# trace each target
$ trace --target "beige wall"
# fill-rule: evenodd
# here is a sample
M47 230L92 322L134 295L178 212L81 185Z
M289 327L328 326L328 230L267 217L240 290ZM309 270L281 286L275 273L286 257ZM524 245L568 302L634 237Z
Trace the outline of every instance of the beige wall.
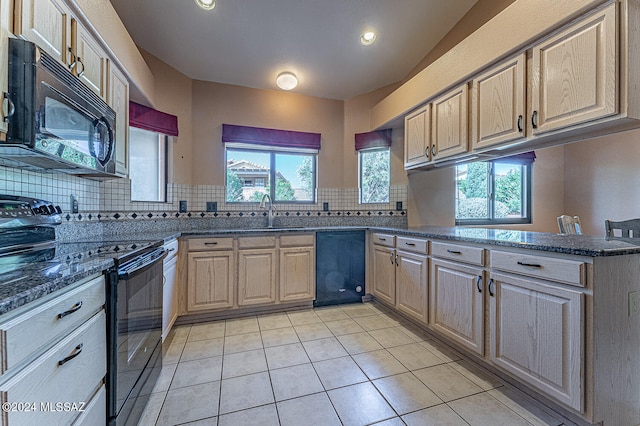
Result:
M179 136L174 138L173 151L173 169L170 173L170 180L175 183L184 184L192 184L191 165L193 161L192 148L192 104L191 100L192 86L192 80L149 53L142 50L143 57L153 71L155 79L155 89L156 95L155 109L178 116Z
M564 212L564 147L554 147L536 151L537 158L532 171L532 224L524 225L499 225L500 228L545 232L557 232L557 225L556 218ZM410 226L430 225L451 226L455 225L455 200L454 167L443 169L437 169L423 172L419 172L409 175L408 194L408 222Z
M222 123L318 133L322 135L320 153L318 159L318 186L338 188L343 186L343 101L324 99L271 90L264 90L200 81L193 81L192 101L193 139L192 184L224 185L224 150L221 140Z
M584 233L595 235L604 235L604 219L622 220L640 217L640 174L638 170L638 160L640 156L640 129L571 144L565 146L564 190L565 214L579 215Z

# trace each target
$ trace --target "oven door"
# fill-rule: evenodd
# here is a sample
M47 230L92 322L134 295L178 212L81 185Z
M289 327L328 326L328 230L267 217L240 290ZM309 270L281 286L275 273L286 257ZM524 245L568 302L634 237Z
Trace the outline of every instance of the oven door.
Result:
M113 287L117 289L116 294L108 295L109 318L112 322L108 322L109 352L108 384L110 384L108 405L111 421L117 424L136 424L139 415L146 402L145 396L149 396L161 369L162 298L163 284L163 259L166 255L164 248L160 247L123 265L118 270L117 283L113 282Z

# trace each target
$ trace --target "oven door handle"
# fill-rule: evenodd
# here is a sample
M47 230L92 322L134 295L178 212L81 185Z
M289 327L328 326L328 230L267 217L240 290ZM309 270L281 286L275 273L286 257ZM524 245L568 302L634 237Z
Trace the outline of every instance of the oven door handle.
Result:
M118 270L118 280L129 280L134 277L145 272L147 270L154 266L156 263L161 261L167 256L168 252L163 248L157 250L157 255L150 256L145 262L130 269L128 268L122 268Z

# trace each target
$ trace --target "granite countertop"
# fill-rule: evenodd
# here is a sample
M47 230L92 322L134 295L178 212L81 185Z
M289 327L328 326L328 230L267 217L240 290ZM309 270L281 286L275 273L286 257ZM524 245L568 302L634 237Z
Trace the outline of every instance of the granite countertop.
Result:
M431 226L402 228L394 227L337 227L276 228L205 230L191 230L181 232L181 236L203 236L230 235L281 232L295 232L367 230L436 239L485 244L505 247L509 247L593 257L631 254L640 253L640 239L626 238L617 238L607 239L602 236L576 235L567 235L552 233L533 232L501 229Z
M80 249L85 245L106 244L114 242L167 242L175 238L181 237L283 233L367 230L433 239L475 243L504 247L509 247L593 257L633 254L640 253L640 239L607 238L600 236L576 235L567 235L499 229L431 226L402 228L396 227L339 226L334 227L214 229L138 233L134 232L105 235L91 241L66 242L59 244L57 249L63 254L65 249L71 251ZM0 315L87 277L98 274L114 265L113 259L106 255L101 255L81 262L59 261L38 262L27 264L17 271L0 274Z

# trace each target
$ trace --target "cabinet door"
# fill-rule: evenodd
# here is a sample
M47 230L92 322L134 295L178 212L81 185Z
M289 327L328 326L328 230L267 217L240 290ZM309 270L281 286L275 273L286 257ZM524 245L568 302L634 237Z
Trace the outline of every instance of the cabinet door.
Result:
M98 43L82 24L78 23L76 19L72 19L72 50L76 53L78 62L72 70L88 87L103 99L107 99L107 56L105 52Z
M431 136L430 131L430 118L431 106L430 104L405 118L405 157L404 162L406 167L428 162L430 159L430 148L431 144L430 140Z
M238 305L243 306L250 305L274 303L276 300L276 249L255 249L253 250L239 250L239 254Z
M197 252L188 254L188 278L187 301L187 310L191 312L198 311L232 307L234 305L235 267L234 254L233 249L213 252Z
M618 86L617 72L618 68L617 55L616 2L537 45L533 49L532 98L533 115L532 119L533 135L565 127L618 113L618 103L616 97Z
M63 64L67 65L70 63L69 58L69 49L71 46L71 36L70 13L67 7L62 0L21 0L20 35L26 39L33 42Z
M427 256L418 254L410 253L398 250L396 262L396 305L397 309L411 316L424 323L428 322L427 311L427 293L428 269Z
M7 124L4 119L5 119L4 113L8 111L8 106L3 95L8 91L8 57L6 53L8 50L8 39L11 16L11 0L0 0L0 52L5 52L0 57L0 132L7 132ZM5 138L0 134L0 141Z
M284 248L280 249L280 259L279 300L283 302L305 300L313 300L315 297L315 251L313 247L302 247L300 248Z
M177 318L178 312L178 297L176 285L177 263L179 257L175 256L164 265L163 275L164 273L163 298L162 331L162 337L163 341L167 336L173 324Z
M483 286L483 278L482 269L436 259L432 259L431 267L429 309L430 323L433 329L441 333L450 339L481 355L484 355L484 307L482 294Z
M468 152L468 91L467 84L464 84L448 92L432 102L433 114L432 133L432 160L436 161L452 155Z
M107 102L116 114L115 132L116 148L115 157L116 155L116 174L127 177L128 173L129 151L129 84L127 79L117 66L110 62L109 67L109 78Z
M583 399L584 303L584 297L582 293L536 280L517 277L504 274L492 274L488 287L490 298L490 356L493 363L553 398L581 412L583 408Z
M525 113L526 109L525 96L525 83L526 57L524 53L502 63L474 79L472 83L472 123L471 140L473 149L478 149L518 139L524 137Z
M391 305L395 305L395 249L376 245L373 245L373 294L378 298Z

